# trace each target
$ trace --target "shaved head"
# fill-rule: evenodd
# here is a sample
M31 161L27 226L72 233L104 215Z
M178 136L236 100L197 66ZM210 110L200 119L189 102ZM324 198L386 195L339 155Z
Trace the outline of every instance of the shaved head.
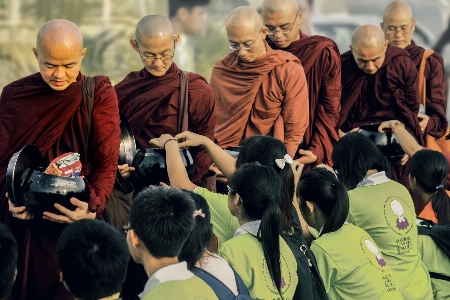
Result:
M410 7L407 3L399 1L395 1L386 6L386 7L383 13L383 22L385 22L389 20L392 15L403 15L412 20L412 11Z
M254 29L258 32L263 26L262 20L256 10L250 7L246 6L242 6L236 8L232 10L228 16L226 24L227 31L230 29L241 28Z
M355 60L359 68L366 73L371 75L375 74L382 65L383 64L388 43L385 39L383 32L379 27L372 25L365 25L357 28L352 35L352 43L350 47Z
M55 44L65 45L67 47L78 47L81 52L83 48L83 39L82 34L80 30L77 25L70 21L61 19L55 19L47 22L42 25L38 32L36 42L36 48L39 50L44 47L54 47Z
M160 15L149 15L142 18L137 24L135 33L136 39L138 42L145 38L149 39L153 38L168 39L172 39L174 35L173 27L170 21L167 17Z
M262 14L267 13L274 13L282 11L285 12L294 12L298 10L299 10L299 6L295 0L265 0L263 3L262 10Z
M396 1L389 4L385 9L383 15L383 21L381 24L385 37L389 42L389 44L397 47L404 48L408 47L412 42L412 36L415 30L415 20L413 20L412 11L409 5L404 2Z
M361 47L368 48L379 48L384 46L385 42L385 38L382 30L378 27L374 25L364 25L357 28L354 32L352 36L352 45L351 43L353 49Z

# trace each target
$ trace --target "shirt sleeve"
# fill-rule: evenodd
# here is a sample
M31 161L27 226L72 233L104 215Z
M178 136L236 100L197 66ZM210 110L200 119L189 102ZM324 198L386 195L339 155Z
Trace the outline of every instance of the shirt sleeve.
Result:
M313 252L316 259L320 274L323 280L326 292L329 293L331 287L336 282L341 279L342 275L340 269L330 255L313 241L310 249Z
M216 236L219 242L219 246L224 242L232 238L234 234L239 227L239 223L236 217L231 214L228 208L228 196L226 195L211 192L205 188L197 187L195 192L205 198L208 203L210 209L211 215L211 222L213 226L213 232Z

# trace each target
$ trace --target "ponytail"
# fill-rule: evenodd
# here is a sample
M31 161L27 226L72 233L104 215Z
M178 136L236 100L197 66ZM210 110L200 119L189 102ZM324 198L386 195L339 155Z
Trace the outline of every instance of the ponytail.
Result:
M330 213L327 217L326 221L322 230L321 234L325 234L331 232L337 231L345 222L347 218L349 210L349 201L346 187L336 179L335 182L331 183L332 188L335 192L335 200ZM321 209L323 211L321 207L319 206Z
M435 213L437 218L440 225L450 225L450 199L447 193L444 188L439 188L437 192L432 198L432 207Z

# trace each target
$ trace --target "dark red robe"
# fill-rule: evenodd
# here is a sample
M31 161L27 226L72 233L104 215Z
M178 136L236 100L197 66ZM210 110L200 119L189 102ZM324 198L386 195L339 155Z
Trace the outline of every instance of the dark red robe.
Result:
M419 109L419 95L417 86L418 74L415 65L411 60L407 51L396 47L388 46L386 52L385 60L379 70L373 75L367 74L358 68L351 51L348 51L341 55L342 76L342 89L340 118L337 128L345 132L365 124L375 123L395 119L399 120L405 124L406 128L417 140L421 144L423 144L423 138L417 116Z
M427 128L427 133L437 138L442 137L447 132L448 124L446 116L445 78L444 64L442 56L435 51L427 60L425 67L426 89L426 112L429 117ZM425 49L417 45L412 41L410 45L405 48L410 55L412 60L416 66L417 70L419 69Z
M177 113L181 71L174 62L165 75L158 77L152 75L145 68L138 72L131 72L119 83L115 87L118 96L120 113L129 121L139 149L151 148L150 139L157 138L163 134L177 135ZM203 76L190 72L188 85L189 89L189 130L214 140L214 130L216 122L214 94ZM199 183L213 161L203 148L191 148L195 166L195 173L191 179L195 183Z
M116 175L120 134L117 96L109 80L106 76L96 76L96 83L94 107L92 112L91 145L89 152L90 158L85 144L84 129L87 125L86 112L82 103L82 73L78 76L77 80L63 91L54 91L42 79L40 72L8 84L3 90L0 100L0 188L1 222L7 224L14 234L19 244L18 276L12 294L12 299L73 299L59 281L59 273L55 256L55 248L58 237L66 225L44 220L37 214L32 220L24 221L13 218L8 208L6 197L5 175L8 163L12 155L26 145L37 146L47 162L64 153L73 151L80 153L83 166L82 174L85 178L90 193L89 208L100 216L111 193Z
M273 49L283 50L294 54L300 61L304 69L308 87L310 112L309 117L309 125L306 130L304 137L305 145L304 149L308 149L316 155L317 159L315 164L319 164L323 163L332 165L332 153L334 146L338 139L336 128L339 118L341 91L341 70L339 50L337 46L331 39L321 36L307 36L300 31L300 40L295 41L285 48L279 48L268 38L265 39Z

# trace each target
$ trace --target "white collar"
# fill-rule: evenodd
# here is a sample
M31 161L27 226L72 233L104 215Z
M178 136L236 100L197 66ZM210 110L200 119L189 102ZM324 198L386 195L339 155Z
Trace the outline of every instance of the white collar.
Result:
M239 227L236 231L233 237L235 237L241 234L248 233L252 233L257 234L258 231L261 223L261 220L255 220L257 221L252 221L244 224Z
M374 174L367 176L360 182L357 185L357 187L364 187L382 184L387 182L391 181L386 175L384 171L380 172L378 172Z
M139 298L142 298L151 291L158 285L168 281L177 280L186 280L194 276L192 272L187 269L187 263L184 261L164 267L156 271L148 280L145 285L144 290L140 295L139 293Z

